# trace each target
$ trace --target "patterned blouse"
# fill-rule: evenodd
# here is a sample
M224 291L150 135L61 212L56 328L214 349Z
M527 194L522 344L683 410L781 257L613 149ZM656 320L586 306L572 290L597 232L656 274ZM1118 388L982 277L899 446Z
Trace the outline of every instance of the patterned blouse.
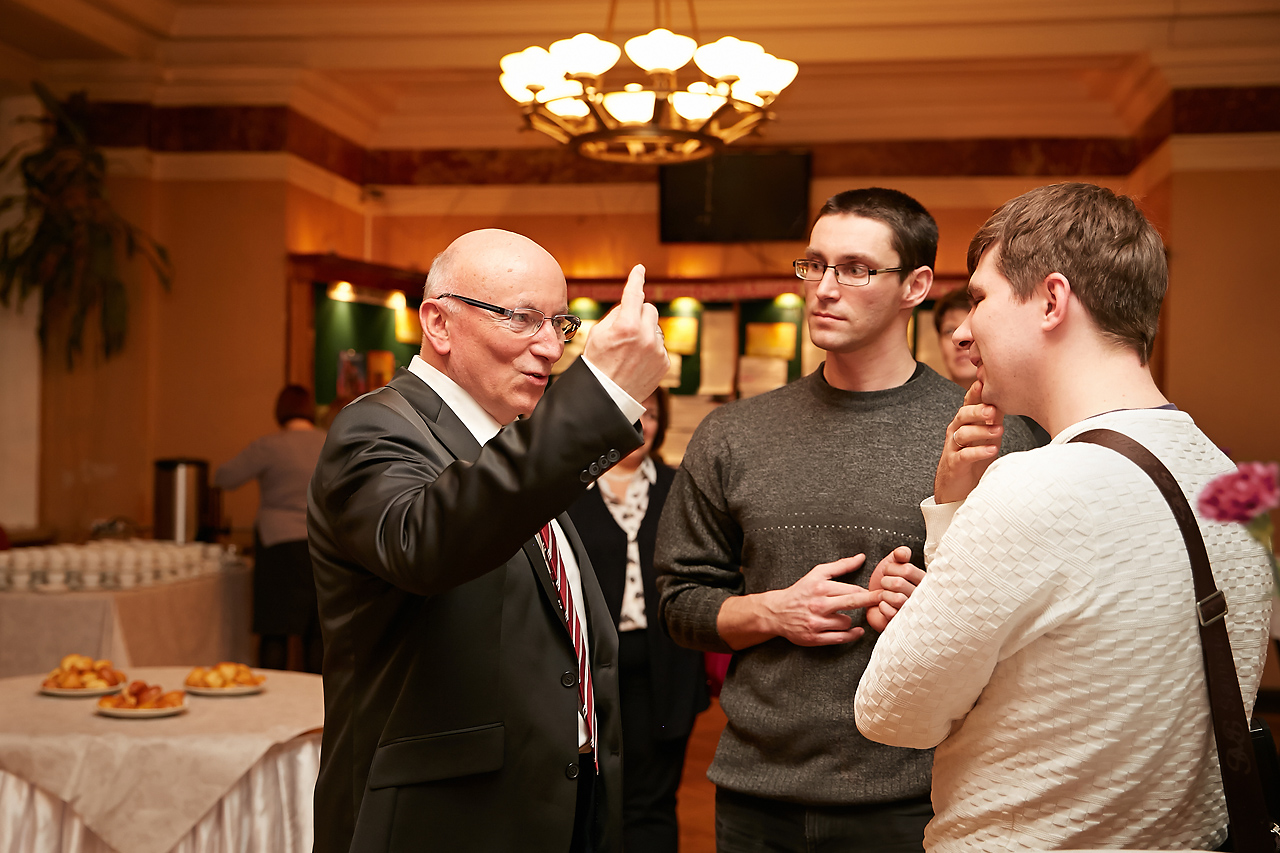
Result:
M617 631L621 632L645 629L647 625L638 543L638 533L648 508L650 487L656 480L656 465L647 455L630 479L623 498L619 501L609 488L600 488L601 496L615 521L627 537L627 550L624 588Z

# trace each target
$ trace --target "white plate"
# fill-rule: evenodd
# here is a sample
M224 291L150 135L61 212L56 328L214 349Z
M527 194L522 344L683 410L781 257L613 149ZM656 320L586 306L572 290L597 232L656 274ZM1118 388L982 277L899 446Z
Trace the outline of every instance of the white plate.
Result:
M95 697L117 693L125 687L125 682L116 685L102 688L65 688L41 687L39 692L45 695L63 697Z
M203 696L239 696L257 694L265 691L265 682L257 685L238 685L230 687L220 688L198 687L184 684L183 688L188 694Z
M141 719L174 716L184 713L189 709L185 702L181 705L174 707L143 709L131 708L111 708L98 706L95 711L100 715L117 718L133 719Z

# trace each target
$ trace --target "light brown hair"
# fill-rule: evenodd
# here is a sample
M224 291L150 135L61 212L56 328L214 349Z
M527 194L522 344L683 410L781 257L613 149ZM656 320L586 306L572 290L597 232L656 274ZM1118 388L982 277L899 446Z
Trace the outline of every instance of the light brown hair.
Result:
M1064 183L1036 188L1000 206L974 236L968 248L968 267L971 275L986 252L997 250L997 269L1009 281L1016 299L1025 302L1046 277L1055 272L1063 275L1105 336L1137 352L1143 364L1149 362L1157 329L1161 304L1168 285L1168 267L1162 239L1132 199L1091 183Z

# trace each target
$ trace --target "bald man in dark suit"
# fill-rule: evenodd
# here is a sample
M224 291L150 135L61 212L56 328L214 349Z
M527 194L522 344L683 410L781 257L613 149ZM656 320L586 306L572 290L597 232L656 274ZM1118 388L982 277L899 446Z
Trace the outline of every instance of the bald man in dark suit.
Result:
M614 627L594 574L565 510L597 476L642 442L634 424L668 364L654 307L643 300L643 268L634 269L619 306L595 327L585 353L548 389L551 369L581 321L567 314L567 284L554 258L526 237L487 229L461 236L432 264L420 313L424 333L421 354L388 385L346 406L334 421L311 486L309 530L325 643L325 732L316 800L316 853L343 851L607 851L619 849L621 766Z

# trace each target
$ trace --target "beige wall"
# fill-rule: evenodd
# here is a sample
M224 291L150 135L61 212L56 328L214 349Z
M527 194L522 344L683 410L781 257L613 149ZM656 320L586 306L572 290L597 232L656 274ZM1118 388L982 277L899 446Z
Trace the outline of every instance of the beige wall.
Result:
M111 181L112 198L125 217L150 230L171 252L176 272L171 292L162 291L136 263L130 269L130 333L124 354L107 362L92 356L70 373L51 353L45 363L41 481L41 517L66 540L84 539L93 520L123 514L145 525L150 523L153 460L170 456L205 458L214 466L236 453L248 440L273 428L272 407L284 375L285 323L285 185L281 182L153 181L133 178ZM257 504L252 486L228 496L227 508L235 521L251 518Z
M1280 291L1275 260L1278 223L1274 201L1280 197L1280 171L1190 172L1173 175L1170 236L1171 255L1171 284L1165 321L1168 397L1191 414L1204 431L1238 461L1280 459L1280 396L1277 392L1277 377L1280 373Z

